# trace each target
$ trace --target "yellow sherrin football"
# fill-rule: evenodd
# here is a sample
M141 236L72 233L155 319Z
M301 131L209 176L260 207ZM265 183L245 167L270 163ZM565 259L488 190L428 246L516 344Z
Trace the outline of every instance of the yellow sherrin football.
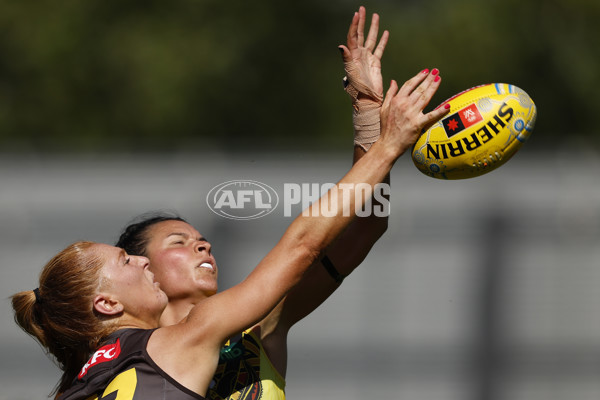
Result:
M501 166L513 156L531 134L535 123L537 113L535 104L526 92L511 84L495 83L475 87L460 93L442 103L439 107L450 104L450 112L438 122L427 129L419 138L413 147L412 158L415 165L423 174L440 179L464 179L482 175Z

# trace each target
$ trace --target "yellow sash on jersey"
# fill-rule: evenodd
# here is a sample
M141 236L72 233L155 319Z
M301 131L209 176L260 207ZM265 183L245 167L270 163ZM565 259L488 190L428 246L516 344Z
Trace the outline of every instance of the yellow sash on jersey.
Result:
M206 397L210 400L285 400L285 380L276 370L268 358L256 333L249 329L243 333L241 337L227 343L222 350L215 376Z

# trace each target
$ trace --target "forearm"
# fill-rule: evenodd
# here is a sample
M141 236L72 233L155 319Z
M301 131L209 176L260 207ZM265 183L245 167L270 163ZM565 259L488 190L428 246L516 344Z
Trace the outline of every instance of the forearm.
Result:
M316 242L324 240L325 245L317 245L318 249L323 250L332 243L332 239L340 235L347 238L347 232L357 230L354 227L378 231L387 224L387 218L375 216L382 214L372 212L376 205L371 203L372 193L378 184L389 182L389 171L396 158L385 155L388 151L383 145L374 147L372 152L365 154L357 154L353 168L332 190L336 193L328 193L325 198L333 198L337 200L336 204L329 207L328 215L339 214L346 215L344 222L335 220L331 217L324 216L321 207L323 200L312 205L309 209L304 211L300 218L308 218L303 222L309 225L310 238ZM371 216L355 218L355 209L362 209L366 205ZM329 229L330 224L333 228L332 236L319 236L325 229ZM363 183L363 188L368 188L369 192L356 186ZM333 225L339 225L344 224L341 230ZM368 171L367 175L360 170ZM357 153L363 150L358 148ZM366 197L360 194L367 193ZM351 218L351 222L346 220Z
M325 254L332 262L336 271L343 276L347 276L362 263L375 243L387 231L388 221L388 214L381 216L372 213L366 217L355 218L327 249ZM326 270L320 259L314 263L316 267L312 269L287 297L285 301L286 305L285 325L290 326L310 313L331 295L339 285ZM353 164L357 163L367 152L360 146L354 146ZM389 184L390 180L389 172L384 178L382 183ZM389 200L389 195L385 200Z
M314 266L293 289L286 298L261 324L264 334L268 334L275 328L286 330L314 310L334 292L339 285L327 272L320 258L314 262ZM345 276L350 274L364 259L373 245L387 228L387 216L378 217L374 213L368 217L355 218L324 252L333 262L338 272ZM357 163L366 153L362 147L355 145L353 163ZM383 183L389 182L389 172L383 179Z
M373 246L384 233L387 229L389 212L382 214L372 213L365 217L356 218L326 251L326 255L333 263L337 272L343 276L349 275L365 258ZM361 146L355 146L353 162L355 163L365 155L366 151ZM383 207L383 204L377 204L376 200L372 197L373 207ZM389 173L382 182L389 185L390 179ZM384 195L388 209L389 211L389 194Z
M350 171L339 181L337 185L295 219L286 231L280 241L259 266L248 278L260 280L266 275L278 282L277 289L289 290L292 286L298 283L310 265L318 261L324 252L337 236L341 234L355 218L355 210L363 207L366 201L365 196L356 195L358 185L371 188L384 181L399 154L382 144L376 143L366 155L356 162ZM330 204L326 211L323 204Z
M344 88L352 100L354 135L354 146L353 163L358 162L379 138L381 131L381 109L383 102L383 89L381 73L381 60L389 35L385 30L376 48L379 25L379 18L378 14L373 14L370 28L365 41L364 28L366 17L366 10L361 6L359 12L355 14L348 33L347 42L347 47L340 46L345 69ZM387 228L388 216L386 211L385 215L371 213L367 216L355 219L327 251L327 257L332 260L338 273L344 276L350 274L362 261L375 243ZM387 190L383 196L387 207L389 203L389 194ZM382 181L389 186L389 175ZM381 207L385 204L374 204L373 207ZM375 196L371 201L376 202Z

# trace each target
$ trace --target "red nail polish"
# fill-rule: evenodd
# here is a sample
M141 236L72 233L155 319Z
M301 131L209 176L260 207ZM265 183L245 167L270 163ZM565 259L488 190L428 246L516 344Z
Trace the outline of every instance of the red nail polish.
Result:
M445 109L449 109L450 107L450 103L449 105L448 103L444 105L444 107Z
M434 82L437 82L441 79L439 75L435 77Z
M440 71L436 68L434 68L431 73L433 74L431 75L437 75L439 72Z
M427 68L423 70L422 73L425 74L429 73L429 68L428 70Z

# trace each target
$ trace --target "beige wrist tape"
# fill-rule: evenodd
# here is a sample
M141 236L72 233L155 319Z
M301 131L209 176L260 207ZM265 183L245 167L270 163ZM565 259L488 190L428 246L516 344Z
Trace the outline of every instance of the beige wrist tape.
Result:
M363 101L358 103L366 103L364 104L358 104L359 107L355 107L353 114L354 136L354 143L360 146L366 151L370 150L371 145L379 139L380 133L380 115L381 105L377 103Z
M359 83L356 83L357 87L344 76L344 89L350 96L352 100L353 110L354 140L355 145L362 147L367 152L372 144L377 141L380 135L380 111L383 100L383 98L369 88ZM373 100L358 100L358 96L361 92Z

